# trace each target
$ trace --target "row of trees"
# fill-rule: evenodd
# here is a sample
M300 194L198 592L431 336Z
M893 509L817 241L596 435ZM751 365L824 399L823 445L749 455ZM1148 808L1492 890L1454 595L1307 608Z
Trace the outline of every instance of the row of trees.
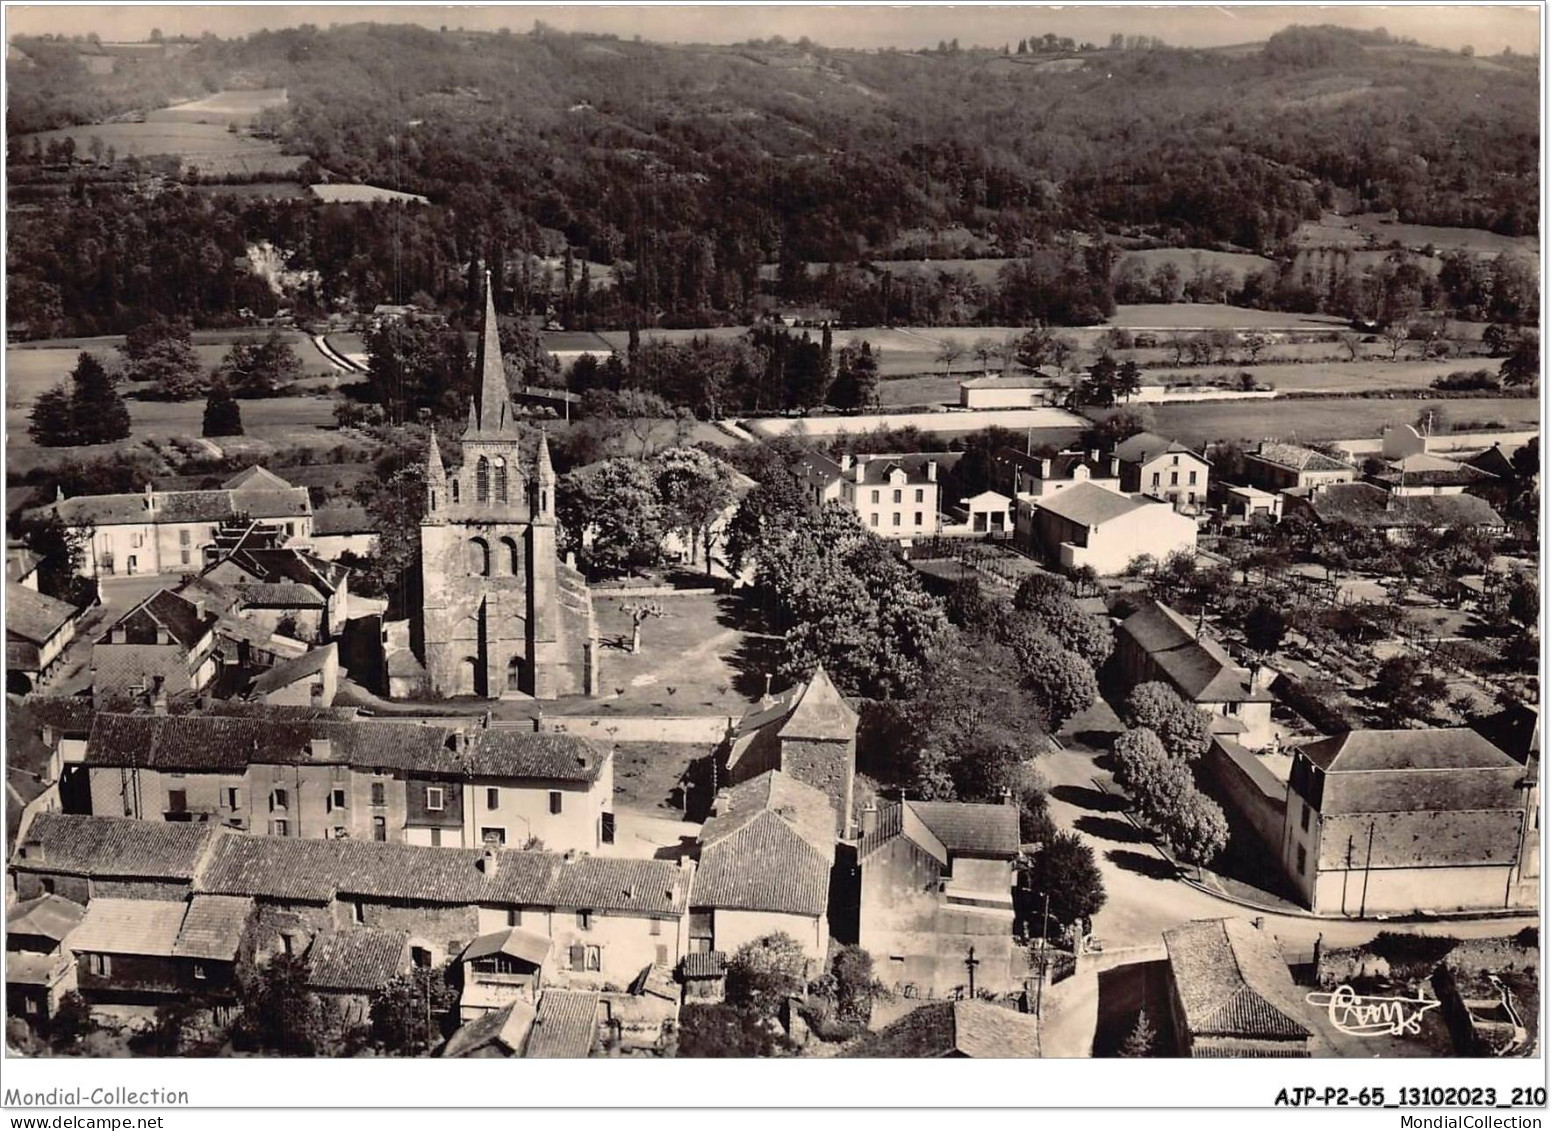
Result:
M1127 791L1139 816L1166 842L1175 856L1186 863L1208 865L1227 844L1228 828L1222 808L1196 788L1192 767L1206 751L1210 740L1206 715L1181 699L1166 683L1150 682L1135 686L1126 702L1128 728L1114 743L1115 780Z

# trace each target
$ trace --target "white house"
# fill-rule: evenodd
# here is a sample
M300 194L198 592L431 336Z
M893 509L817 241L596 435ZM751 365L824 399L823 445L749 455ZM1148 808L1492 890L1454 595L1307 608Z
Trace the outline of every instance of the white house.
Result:
M793 468L803 490L820 506L829 501L839 501L855 512L867 529L885 538L898 539L935 535L940 529L939 462L947 462L934 455L845 454L838 462L818 453L806 453Z
M66 526L79 531L91 530L80 569L83 575L95 577L197 572L205 565L205 548L212 545L222 524L241 519L268 522L283 529L288 538L303 544L311 537L313 513L306 487L295 487L262 468L249 468L215 490L155 491L148 485L144 493L66 497L31 512L36 515L57 515Z
M962 525L944 531L955 533L965 532L973 534L991 533L996 534L1009 533L1013 528L1013 499L999 492L988 490L974 496L960 499L960 503L966 515Z
M690 951L730 954L746 943L779 930L798 941L811 962L822 964L829 945L828 908L830 875L835 855L836 815L827 795L779 770L772 770L719 794L713 816L704 824L699 839L700 864L691 898Z
M1092 484L1083 484L1052 496L1019 504L1030 508L1027 527L1030 538L1027 548L1062 568L1092 567L1099 575L1121 574L1135 558L1146 554L1160 561L1176 550L1195 552L1198 527L1193 519L1174 510L1170 503L1144 495L1121 495Z

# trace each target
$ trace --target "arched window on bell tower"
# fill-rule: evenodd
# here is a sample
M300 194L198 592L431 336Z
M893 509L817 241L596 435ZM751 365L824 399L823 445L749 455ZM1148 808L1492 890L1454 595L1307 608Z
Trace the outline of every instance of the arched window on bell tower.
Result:
M450 495L450 499L453 504L459 503L460 499L460 482L455 476L449 479Z
M504 504L508 503L508 473L505 459L498 457L494 461L494 499L499 503Z
M477 460L475 477L476 495L476 502L481 504L488 503L490 499L490 466L487 458L482 456Z

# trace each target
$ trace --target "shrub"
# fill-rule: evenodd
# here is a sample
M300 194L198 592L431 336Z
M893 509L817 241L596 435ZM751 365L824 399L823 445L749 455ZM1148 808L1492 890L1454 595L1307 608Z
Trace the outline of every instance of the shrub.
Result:
M870 1019L872 1010L872 989L875 978L873 960L870 953L858 946L845 946L836 952L832 966L832 975L835 986L836 1011L841 1019L860 1022L864 1025Z
M686 1004L680 1012L677 1056L692 1058L740 1058L773 1056L789 1050L790 1046L775 1024L755 1010L726 1004Z
M805 986L806 959L798 943L784 932L776 932L745 943L729 960L726 987L727 1003L736 1006L747 1006L772 1014L785 998L799 994Z
M1334 701L1337 690L1329 681L1319 680L1302 681L1283 674L1276 683L1276 692L1284 704L1293 710L1322 734L1337 734L1360 727L1361 720L1349 709Z
M1459 940L1449 936L1422 935L1384 931L1378 934L1364 949L1386 961L1394 978L1404 981L1414 981L1428 976L1459 944Z
M1502 386L1499 378L1486 369L1479 369L1472 371L1456 371L1433 380L1432 388L1440 390L1497 390Z

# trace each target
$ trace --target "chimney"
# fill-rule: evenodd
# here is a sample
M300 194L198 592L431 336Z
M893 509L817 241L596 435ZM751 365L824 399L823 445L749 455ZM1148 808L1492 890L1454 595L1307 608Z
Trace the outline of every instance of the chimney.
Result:
M325 762L330 760L332 752L331 740L326 737L313 737L310 741L310 755L313 760Z
M206 616L206 603L204 597L199 597L192 602L195 613L196 619L202 622Z
M849 453L843 453L840 458L840 467L843 472L850 471L853 465L853 456Z
M165 687L165 681L163 676L157 675L152 677L150 700L152 713L158 715L166 715L168 711L168 699Z
M870 835L876 831L879 815L876 801L869 801L861 812L861 835L865 837Z
M1009 806L1013 804L1013 794L1010 788L1004 787L1001 796L1001 804Z
M147 483L145 488L144 509L149 513L154 513L155 509L155 499L153 489L151 484Z
M496 876L499 865L499 854L493 846L487 845L482 850L479 866L482 873L488 878Z
M925 465L928 481L933 482L937 482L937 465L935 461L927 461Z
M1260 691L1267 690L1275 678L1276 672L1265 663L1257 663L1251 671L1251 685L1254 690Z
M1048 458L1041 458L1040 463L1041 472L1040 479L1050 479L1052 468L1052 461Z
M56 488L56 502L63 502L66 498L62 485L58 485Z
M1095 448L1089 450L1088 455L1090 462L1097 466L1099 464L1101 455L1100 449Z
M1119 478L1119 458L1111 454L1108 461L1110 478Z

